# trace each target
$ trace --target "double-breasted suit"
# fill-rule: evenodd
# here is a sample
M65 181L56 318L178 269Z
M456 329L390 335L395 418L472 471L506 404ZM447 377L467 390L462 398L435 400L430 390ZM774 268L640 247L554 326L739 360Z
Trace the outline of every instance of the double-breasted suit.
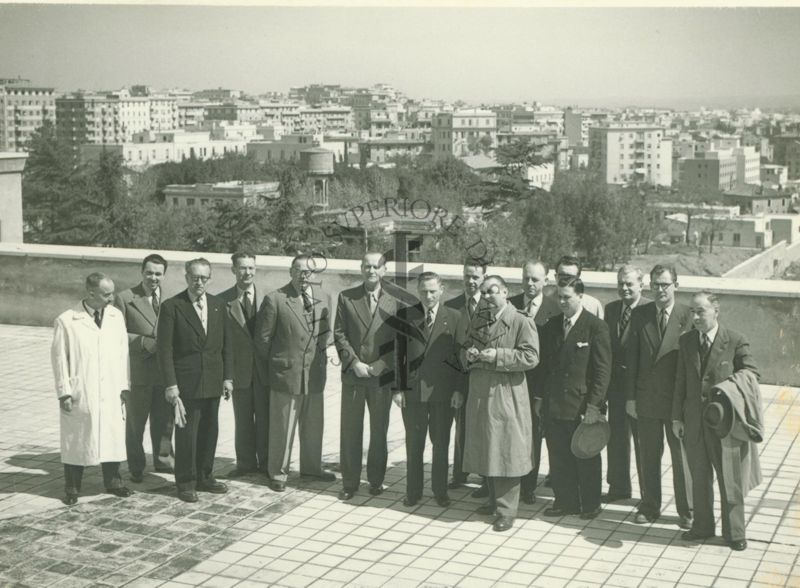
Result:
M671 413L672 419L684 422L684 439L692 475L692 490L694 505L693 533L699 537L712 536L715 530L713 481L715 471L720 491L722 534L728 542L745 540L744 503L735 497L741 493L727 492L722 471L722 449L719 437L703 420L703 413L711 398L711 389L737 372L746 369L758 374L748 343L743 335L720 325L707 356L701 354L700 335L699 331L690 331L680 336L673 401Z
M541 363L536 367L526 373L526 379L532 411L533 435L533 467L530 473L521 478L521 489L523 496L534 492L538 483L538 477L541 460L541 453L544 429L543 424L546 407L540 406L540 416L537 416L533 409L537 379L537 371L541 371L543 367ZM545 325L548 320L561 312L557 302L554 298L542 295L541 304L532 309L527 303L523 292L508 299L511 304L528 317L533 319L537 329Z
M133 476L140 476L145 468L146 460L143 445L144 429L149 417L153 463L155 470L171 470L174 466L172 440L174 425L174 413L164 396L164 386L156 352L156 331L158 316L151 300L142 283L121 292L115 298L115 305L123 314L128 334L130 362L131 389L126 399L126 447L128 467Z
M213 465L218 435L218 421L219 399L223 392L223 380L233 380L234 363L229 323L224 302L214 295L204 294L207 311L207 324L205 330L188 291L184 291L163 302L160 309L157 331L157 353L165 387L177 386L180 398L186 410L186 425L175 429L175 479L179 490L194 490L198 483L202 484L213 479Z
M610 436L606 451L607 455L607 479L610 495L630 497L632 491L630 469L631 437L633 442L636 459L637 474L639 470L639 450L635 419L630 419L626 411L626 403L625 376L627 368L627 349L631 341L631 319L633 310L651 301L642 297L631 305L631 312L626 325L621 321L626 304L621 300L616 300L605 305L604 320L608 326L611 344L612 358L611 377L607 395Z
M371 487L379 487L383 484L388 460L387 437L391 404L391 386L394 382L395 351L395 332L388 319L397 312L398 300L391 293L393 285L382 280L374 313L370 310L370 296L363 283L343 291L338 296L334 329L334 340L341 367L342 390L340 418L340 463L344 491L355 492L360 484L362 465L364 410L368 407L370 437L367 461L367 478ZM367 364L373 376L357 377L352 366L357 361Z
M565 338L563 313L552 317L542 329L544 370L540 375L543 381L536 392L543 394L548 404L547 422L545 426L546 437L550 459L550 473L555 500L554 507L570 513L592 513L600 506L602 475L602 461L600 455L587 459L579 459L571 452L571 441L575 430L581 422L581 418L590 404L598 409L604 404L610 379L612 362L610 338L606 323L582 308Z
M671 456L676 509L681 517L691 518L691 479L685 467L681 441L672 433L671 416L678 358L678 338L692 328L689 308L682 304L674 303L662 338L659 328L658 319L659 310L654 301L633 309L630 326L631 332L626 362L627 366L625 380L627 400L636 400L637 428L640 456L640 486L642 497L638 510L649 518L657 518L661 511L661 461L663 453L665 434Z
M295 430L299 424L300 448L300 474L314 476L322 474L321 458L323 431L323 394L326 381L326 351L331 339L331 305L328 295L321 291L313 291L310 311L305 309L302 295L291 282L266 295L259 310L256 327L256 344L267 364L270 405L268 474L272 480L284 482L288 475Z
M426 327L426 311L422 305L401 309L399 313L400 322L408 327L406 360L408 369L408 390L404 392L405 402L402 412L406 435L407 473L407 500L417 502L422 497L424 476L423 469L423 457L426 435L430 436L432 448L431 485L435 497L442 499L447 497L448 453L453 410L451 404L453 394L462 389L463 374L459 367L452 365L456 350L456 337L460 312L438 303L433 324Z
M259 361L254 340L256 319L257 290L253 287L249 316L244 303L242 291L236 285L218 295L225 303L229 321L234 362L234 378L233 405L235 424L235 446L237 470L243 473L259 470L267 473L269 400L267 388L267 365L265 361Z

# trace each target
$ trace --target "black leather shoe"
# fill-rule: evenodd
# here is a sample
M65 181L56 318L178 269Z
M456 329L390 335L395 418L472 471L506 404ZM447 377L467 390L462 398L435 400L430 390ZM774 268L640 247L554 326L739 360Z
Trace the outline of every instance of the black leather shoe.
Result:
M528 492L523 492L521 496L521 498L522 502L526 504L531 505L535 503L536 499L535 493L532 491Z
M155 471L159 473L174 474L174 469L171 467L157 467L156 466Z
M729 544L730 549L736 551L744 551L747 547L747 543L746 539L741 539L743 540L731 541Z
M493 530L496 532L503 532L508 530L512 528L514 522L514 518L508 517L498 516L498 518L494 521L493 526Z
M489 490L487 485L483 484L471 493L471 497L476 498L485 498L489 496Z
M65 505L69 506L73 506L77 504L78 500L78 496L74 494L68 494L64 497L63 501Z
M443 496L441 497L436 497L435 500L438 506L443 507L447 507L451 505L451 501L448 496Z
M697 533L692 530L682 532L681 539L687 541L701 541L707 539L712 538L716 535L713 533L705 535Z
M197 493L193 490L178 490L177 495L179 499L185 502L192 503L198 502L199 499Z
M602 509L599 507L594 510L588 512L584 512L580 514L579 518L585 520L591 520L596 518L600 513Z
M351 499L355 495L355 491L347 490L341 490L338 495L338 499L341 500L345 501Z
M378 496L384 493L384 489L383 485L370 485L369 492L370 495L374 496Z
M411 507L415 506L418 502L418 499L410 499L410 498L406 496L403 500L403 505L406 507Z
M112 488L106 489L107 493L114 495L118 497L125 498L130 496L134 493L128 488L123 486L123 487Z
M481 515L494 515L496 510L496 506L492 504L488 503L477 508L475 512Z
M211 479L201 482L197 481L196 489L197 491L206 492L217 494L222 494L227 493L228 489L225 484L215 479Z
M578 514L577 511L568 510L554 507L551 507L544 510L542 514L549 517L557 517L573 515Z
M141 483L143 480L143 474L141 473L131 473L130 476L130 480L134 483Z
M631 493L618 493L609 491L608 493L602 494L601 498L601 502L606 503L610 503L623 500L627 500L631 498Z
M286 485L284 481L274 480L270 480L269 486L273 491L278 492L284 492L286 488Z
M693 522L693 518L680 515L679 518L678 526L683 529L691 529Z

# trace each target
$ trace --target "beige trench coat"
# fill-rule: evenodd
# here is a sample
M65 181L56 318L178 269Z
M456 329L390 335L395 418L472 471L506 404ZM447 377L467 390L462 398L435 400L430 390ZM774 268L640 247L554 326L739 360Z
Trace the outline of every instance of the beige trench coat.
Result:
M491 477L521 477L532 470L532 417L525 372L535 367L539 360L539 343L535 323L508 303L493 323L482 328L480 316L465 328L459 329L463 334L460 339L462 365L466 365L466 349L473 346L480 350L490 348L498 350L495 364L477 363L469 370L469 391L466 408L466 436L463 469L470 472Z
M122 313L112 306L106 306L101 328L97 327L92 317L80 305L59 315L55 321L51 356L57 396L71 395L73 400L72 411L60 410L61 452L62 463L89 466L105 462L120 462L126 460L125 435L125 423L122 410L121 392L129 389L128 337Z

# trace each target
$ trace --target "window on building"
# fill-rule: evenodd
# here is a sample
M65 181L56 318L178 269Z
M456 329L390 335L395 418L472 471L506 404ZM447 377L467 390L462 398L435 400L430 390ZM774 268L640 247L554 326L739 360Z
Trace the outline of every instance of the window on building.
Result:
M173 202L173 206L178 206L179 204L179 199L177 197L173 197L172 202Z
M209 201L208 199L201 199L200 203L201 203L202 206L207 206Z
M739 246L741 242L741 235L738 233L734 233L733 236L733 245L735 246Z

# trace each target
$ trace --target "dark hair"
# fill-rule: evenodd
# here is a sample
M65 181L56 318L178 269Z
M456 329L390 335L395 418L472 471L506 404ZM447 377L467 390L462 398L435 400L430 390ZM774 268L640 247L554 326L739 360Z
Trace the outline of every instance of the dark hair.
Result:
M649 274L651 283L657 275L658 276L665 272L669 272L673 283L677 283L677 274L675 266L670 264L656 264L652 269Z
M168 265L166 260L159 254L154 253L145 257L141 265L141 269L143 272L147 263L153 263L161 265L164 267L164 271L166 272Z
M584 283L580 278L572 276L566 276L558 279L557 284L558 288L564 288L569 287L573 289L575 293L580 294L584 294Z
M485 276L488 270L488 264L479 259L469 257L464 261L463 267L470 267L481 268L483 276Z
M575 256L565 255L560 258L556 265L557 274L561 266L577 266L578 270L577 276L580 276L582 269L582 265L579 259Z
M241 250L232 254L231 259L234 267L239 259L248 258L256 259L256 255L248 250Z
M430 280L436 280L439 285L443 284L441 278L436 272L429 271L425 271L420 274L417 278L417 283L419 284L425 281Z

